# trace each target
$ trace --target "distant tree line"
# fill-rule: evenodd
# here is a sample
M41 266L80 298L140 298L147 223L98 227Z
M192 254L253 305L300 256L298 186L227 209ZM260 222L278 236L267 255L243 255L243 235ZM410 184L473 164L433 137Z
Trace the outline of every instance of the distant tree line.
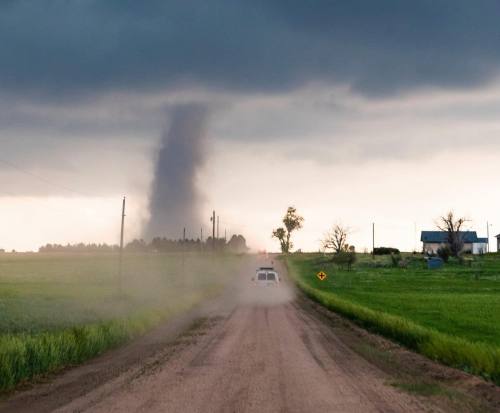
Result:
M233 235L227 243L224 238L214 239L211 237L204 241L197 239L184 239L175 240L164 237L156 237L151 242L147 242L142 239L135 239L125 245L124 249L128 252L208 252L215 250L219 252L243 253L248 251L245 238L241 235ZM74 253L106 253L119 251L119 245L97 244L93 243L89 244L80 243L76 244L68 244L64 245L58 244L47 244L39 248L39 253L57 253L61 252Z
M120 250L118 245L111 245L104 243L100 244L92 243L86 244L82 243L61 245L63 244L50 244L40 247L38 251L41 253L66 252L73 253L85 253L108 252L112 252Z
M147 243L142 239L135 239L125 246L125 250L131 252L198 252L211 251L215 250L219 252L243 253L248 251L245 238L241 235L233 235L228 242L223 238L215 238L209 237L204 241L197 239L184 239L175 240L164 237L154 237L151 242Z

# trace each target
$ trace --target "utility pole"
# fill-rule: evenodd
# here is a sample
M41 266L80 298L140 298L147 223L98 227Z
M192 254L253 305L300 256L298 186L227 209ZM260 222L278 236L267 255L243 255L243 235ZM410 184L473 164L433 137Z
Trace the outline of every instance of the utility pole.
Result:
M203 242L203 227L200 227L200 241Z
M227 231L228 230L224 229L224 241L227 242Z
M122 290L122 279L123 255L124 233L125 209L126 205L126 199L127 198L123 197L122 207L121 224L120 242L119 259L119 285L120 293Z
M219 217L217 214L217 239L219 239Z
M375 223L372 223L372 257L374 260L375 256Z
M185 247L186 235L186 229L184 226L183 230L183 234L182 251L182 270L184 274L185 262L185 251L186 245Z
M487 223L487 240L488 238L487 247L487 251L489 254L490 250L490 236L489 229L490 225L488 220Z
M213 210L213 213L211 218L212 224L212 249L215 250L215 210Z

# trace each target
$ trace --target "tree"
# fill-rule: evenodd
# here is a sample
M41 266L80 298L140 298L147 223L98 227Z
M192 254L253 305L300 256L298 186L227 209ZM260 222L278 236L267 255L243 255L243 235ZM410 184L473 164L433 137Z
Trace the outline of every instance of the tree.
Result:
M293 232L301 228L303 224L304 218L297 214L296 208L292 207L289 207L282 221L285 227L280 227L272 231L272 237L278 239L280 243L282 253L288 254L293 247L293 243L291 241L291 236Z
M284 253L288 253L288 251L286 241L286 232L284 228L280 227L272 231L272 237L278 239L280 243L281 251Z
M350 250L347 241L347 239L351 231L350 228L343 226L339 224L335 224L326 234L322 242L322 246L324 250L332 250L336 254Z
M440 217L436 225L440 230L447 233L447 240L451 255L454 257L458 257L463 249L464 243L462 231L463 227L468 221L465 217L457 218L456 219L453 211L449 211L446 215Z
M241 235L233 235L230 240L227 244L227 249L232 252L237 253L243 253L247 251L248 249L245 238Z

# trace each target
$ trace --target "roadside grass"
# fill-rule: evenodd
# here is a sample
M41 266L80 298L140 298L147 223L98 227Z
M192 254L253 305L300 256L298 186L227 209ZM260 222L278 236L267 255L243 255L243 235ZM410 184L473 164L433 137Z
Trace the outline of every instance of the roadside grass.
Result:
M434 398L434 400L444 400L444 406L446 406L446 411L463 412L472 412L493 413L495 410L482 399L478 399L470 394L459 389L442 385L437 382L430 382L423 379L418 379L406 378L386 383L389 385L407 393L417 396L429 398ZM451 408L454 410L449 410Z
M500 270L500 257L494 256L484 257L470 268L451 263L441 270L429 271L417 262L408 269L390 268L388 258L377 258L378 263L373 263L369 257L361 256L353 271L344 271L337 268L321 254L297 254L287 258L290 273L298 285L306 294L326 307L351 319L363 327L386 336L435 360L486 378L500 385L500 281L497 274ZM319 270L327 271L328 277L326 281L320 282L315 275Z
M124 261L124 276L121 282L117 278L117 255L108 254L84 255L52 254L0 254L0 390L9 390L21 382L42 374L79 363L142 334L157 324L175 314L185 311L204 300L217 295L236 268L241 258L232 256L216 258L207 255L155 254L126 255Z

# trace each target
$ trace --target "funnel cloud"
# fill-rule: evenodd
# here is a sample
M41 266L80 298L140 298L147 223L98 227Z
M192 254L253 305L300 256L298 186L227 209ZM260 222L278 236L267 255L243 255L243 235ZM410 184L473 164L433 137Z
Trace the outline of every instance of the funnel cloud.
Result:
M182 237L183 228L199 228L201 221L199 215L199 205L201 196L196 185L197 174L204 161L206 132L208 113L207 107L201 104L185 104L174 107L169 128L165 132L162 137L150 197L150 219L145 229L144 237L149 238L160 236L175 239Z

